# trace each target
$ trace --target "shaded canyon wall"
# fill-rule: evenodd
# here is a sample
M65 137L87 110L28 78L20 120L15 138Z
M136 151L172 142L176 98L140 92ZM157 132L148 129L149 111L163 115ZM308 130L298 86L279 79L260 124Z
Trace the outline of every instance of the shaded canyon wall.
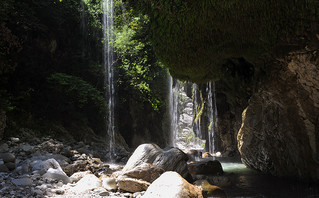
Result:
M305 178L319 179L319 157L318 153L319 123L319 59L317 50L305 50L291 53L287 56L278 60L275 64L277 65L277 69L272 72L269 79L261 85L258 90L249 101L249 105L243 113L242 120L242 125L238 135L238 147L242 157L243 162L250 167L272 174L282 176L295 176Z

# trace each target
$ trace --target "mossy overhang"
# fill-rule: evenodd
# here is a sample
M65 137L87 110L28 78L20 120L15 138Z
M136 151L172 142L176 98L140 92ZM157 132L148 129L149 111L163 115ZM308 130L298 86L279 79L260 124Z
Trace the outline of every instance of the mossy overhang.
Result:
M150 17L151 41L158 57L162 63L168 67L172 76L179 79L200 83L220 79L228 68L223 65L230 59L237 58L243 58L249 62L254 63L259 60L261 56L268 54L277 46L286 46L290 47L296 45L295 39L308 29L312 23L318 22L318 17L319 1L315 0L293 0L289 1L267 0L203 0L199 1L189 0L125 0L135 8Z

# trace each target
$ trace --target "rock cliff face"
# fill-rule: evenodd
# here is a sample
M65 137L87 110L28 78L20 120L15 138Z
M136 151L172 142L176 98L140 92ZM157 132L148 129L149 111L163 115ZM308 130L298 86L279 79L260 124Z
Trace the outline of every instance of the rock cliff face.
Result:
M318 23L319 17L318 0L281 2L273 0L269 1L234 1L230 3L226 1L204 1L200 4L194 1L173 1L169 3L150 0L148 2L136 0L128 4L150 15L151 21L152 42L157 55L160 59L169 69L173 77L197 83L206 83L210 81L217 81L217 97L224 97L217 100L218 118L218 137L219 143L215 146L219 151L231 153L235 151L234 144L238 141L239 151L245 164L253 168L276 175L291 176L319 179L318 143L319 130L318 111L319 92L318 71L319 28ZM245 109L242 124L240 131L240 114ZM296 51L301 49L305 51Z
M285 176L294 176L307 179L311 178L315 180L319 179L319 111L319 56L316 50L308 50L292 53L276 62L277 69L272 72L269 79L263 83L256 93L252 97L249 102L249 106L244 110L242 117L242 125L238 135L238 147L242 157L242 161L248 166L274 175Z

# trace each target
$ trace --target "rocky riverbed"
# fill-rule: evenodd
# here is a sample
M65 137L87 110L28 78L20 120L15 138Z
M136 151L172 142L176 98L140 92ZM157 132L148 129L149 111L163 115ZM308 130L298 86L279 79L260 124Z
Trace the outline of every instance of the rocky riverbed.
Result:
M71 138L64 142L48 137L36 137L31 131L25 130L20 137L11 137L6 140L2 140L0 144L0 197L78 197L80 192L82 197L103 197L107 196L120 197L138 197L142 193L122 193L110 190L106 191L108 185L105 181L112 173L123 168L123 166L106 163L103 159L97 156L107 156L107 149L102 145L95 144L87 145L82 142L78 142ZM125 151L119 163L126 161L129 153Z
M132 198L139 197L173 197L179 196L196 197L202 197L205 193L212 191L223 191L216 186L211 185L206 181L200 180L195 182L197 177L196 172L202 174L202 170L207 164L203 163L199 164L199 169L193 164L191 173L187 163L188 158L187 154L176 148L161 149L156 144L144 144L138 147L129 159L130 154L124 150L117 157L118 163L114 164L106 162L107 150L102 144L86 144L82 142L78 142L71 138L62 141L49 137L38 137L30 131L24 130L20 137L10 137L4 140L0 144L0 197L111 197L128 197Z

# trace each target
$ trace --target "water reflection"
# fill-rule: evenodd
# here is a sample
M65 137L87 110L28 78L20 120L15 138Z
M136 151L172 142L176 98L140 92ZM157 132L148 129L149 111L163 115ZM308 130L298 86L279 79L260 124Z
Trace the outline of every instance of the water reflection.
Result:
M282 198L288 197L295 198L319 198L319 183L303 182L297 180L284 178L279 178L267 175L261 173L247 168L241 163L237 163L223 162L222 165L225 172L225 175L229 177L233 185L223 187L228 197L237 197L270 198L275 197Z

